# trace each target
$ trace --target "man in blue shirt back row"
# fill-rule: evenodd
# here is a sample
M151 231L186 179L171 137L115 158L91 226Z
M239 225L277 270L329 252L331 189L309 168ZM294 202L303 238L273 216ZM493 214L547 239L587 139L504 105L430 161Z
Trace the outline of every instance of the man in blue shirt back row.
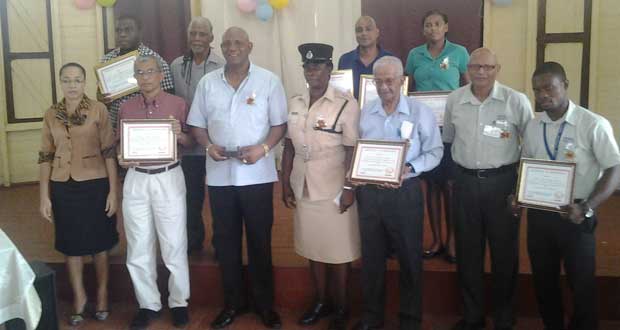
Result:
M384 50L378 43L380 31L377 27L375 20L369 16L362 16L357 21L355 25L355 31L356 39L358 43L358 47L351 51L342 55L339 60L338 66L338 70L352 69L353 73L354 96L357 100L359 97L359 87L360 75L365 74L373 75L373 66L378 59L384 56L392 55L392 53Z

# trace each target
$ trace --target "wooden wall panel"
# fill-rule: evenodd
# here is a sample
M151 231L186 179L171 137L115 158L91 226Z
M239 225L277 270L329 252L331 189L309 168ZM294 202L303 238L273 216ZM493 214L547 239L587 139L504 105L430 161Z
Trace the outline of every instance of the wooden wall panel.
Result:
M594 21L595 30L594 33L598 33L597 64L593 69L597 72L596 88L590 92L595 93L596 104L593 105L593 110L600 113L609 119L614 127L616 137L620 137L620 67L618 64L618 54L620 54L620 44L617 39L620 34L620 7L617 0L599 0L598 19Z
M43 113L52 103L52 96L50 87L52 83L52 78L50 75L50 61L47 59L26 59L22 60L15 60L11 62L13 85L13 93L15 109L15 115L17 119L26 118L37 118L42 117Z
M49 50L48 43L47 17L46 10L46 1L7 0L7 9L9 29L9 36L12 52L46 52Z
M568 92L571 100L578 102L581 90L581 76L582 54L582 49L583 47L581 43L564 43L560 44L547 44L545 51L545 61L555 61L562 64L567 74L569 81L569 88Z
M38 166L37 162L41 136L40 130L30 130L26 131L21 131L11 132L8 136L8 151L10 156L9 163L9 167L11 175L11 182L33 182L38 181Z
M72 1L60 1L59 8L59 13L62 18L59 23L60 34L60 40L55 42L60 42L61 48L64 50L62 54L62 63L77 62L84 66L86 70L86 93L92 98L96 98L96 90L97 82L94 73L94 66L99 63L99 59L104 55L97 52L98 46L98 28L95 23L97 19L95 10L81 10L77 9ZM62 96L59 88L60 100ZM61 67L57 67L57 71Z
M584 32L584 0L547 0L546 33L561 33Z

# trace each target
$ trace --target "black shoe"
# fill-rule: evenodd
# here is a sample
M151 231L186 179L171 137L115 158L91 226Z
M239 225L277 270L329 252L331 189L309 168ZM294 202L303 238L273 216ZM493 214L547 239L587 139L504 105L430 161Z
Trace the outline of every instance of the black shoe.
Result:
M445 249L442 245L437 251L428 250L424 251L423 256L424 259L429 259L437 257L445 253Z
M211 327L214 329L219 329L225 327L233 322L236 317L247 312L247 308L239 308L225 307L211 323Z
M379 330L383 328L383 325L370 325L362 321L360 321L351 329L354 330Z
M321 319L331 314L333 310L329 306L323 303L316 303L313 308L305 312L302 316L298 321L298 325L312 325L316 323Z
M182 327L188 324L189 323L188 308L186 307L175 307L170 309L172 316L172 321L174 326L177 327Z
M267 328L274 329L280 329L282 325L280 317L274 310L270 309L269 310L263 311L260 315L262 322Z
M162 311L155 311L148 309L144 309L140 308L134 317L130 325L130 329L144 329L150 324L152 320L158 319Z
M457 260L455 255L452 255L448 253L446 253L446 255L444 257L447 262L451 264L456 264Z
M328 330L346 330L347 323L348 319L348 315L345 309L340 308L338 309L337 309L332 318L328 326Z
M468 323L467 324L465 320L461 320L454 325L456 326L453 326L452 330L484 330L485 328L485 322L483 321L475 323Z

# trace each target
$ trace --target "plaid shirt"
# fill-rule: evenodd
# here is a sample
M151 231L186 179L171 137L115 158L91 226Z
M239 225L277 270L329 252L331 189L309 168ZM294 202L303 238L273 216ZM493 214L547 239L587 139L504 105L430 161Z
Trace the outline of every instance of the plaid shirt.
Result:
M138 47L138 52L140 56L151 55L159 59L163 68L164 78L161 83L162 90L173 93L174 87L172 76L168 64L161 56L151 49L140 43ZM139 93L137 92L122 97L113 101L112 103L108 104L108 109L109 117L115 132L117 128L118 118L117 118L120 107L122 103ZM120 48L116 48L102 57L101 62L106 62L119 56L120 54Z

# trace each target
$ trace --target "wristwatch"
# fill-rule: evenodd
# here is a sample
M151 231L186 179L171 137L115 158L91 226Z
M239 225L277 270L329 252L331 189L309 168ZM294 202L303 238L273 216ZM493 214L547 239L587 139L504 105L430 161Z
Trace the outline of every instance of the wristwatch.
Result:
M589 205L586 201L583 201L582 203L585 210L584 215L585 218L588 219L592 218L594 215L594 211Z
M414 168L412 164L408 162L404 165L410 168L411 172L412 173L416 173Z

